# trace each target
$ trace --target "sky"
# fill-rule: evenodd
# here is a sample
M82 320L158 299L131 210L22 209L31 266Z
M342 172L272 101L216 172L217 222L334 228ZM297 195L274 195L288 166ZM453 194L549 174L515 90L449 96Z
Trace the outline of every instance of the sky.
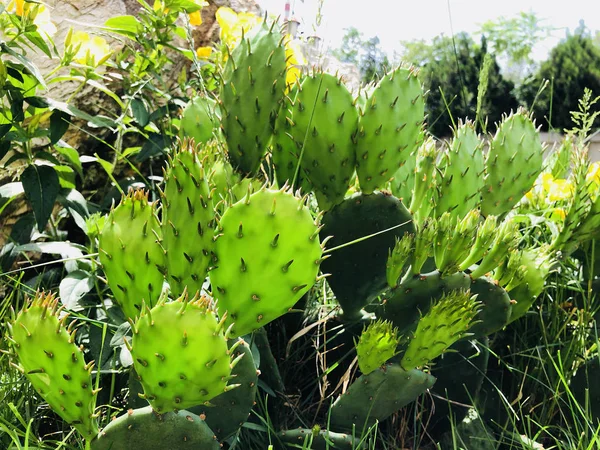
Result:
M463 31L474 33L482 23L502 16L513 17L522 11L536 13L544 25L548 25L554 29L551 36L535 48L532 55L535 60L544 60L548 53L565 35L567 29L574 30L579 24L580 19L584 20L587 27L594 31L600 30L600 0L394 0L322 0L322 24L317 34L325 40L325 44L334 48L339 47L346 27L353 26L363 33L366 38L376 36L380 38L382 49L392 57L394 50L401 50L400 41L419 39L429 40L440 34L449 35ZM303 24L303 29L310 34L312 30L318 8L319 0L290 0L293 12ZM283 16L286 0L257 0L260 5L270 13Z

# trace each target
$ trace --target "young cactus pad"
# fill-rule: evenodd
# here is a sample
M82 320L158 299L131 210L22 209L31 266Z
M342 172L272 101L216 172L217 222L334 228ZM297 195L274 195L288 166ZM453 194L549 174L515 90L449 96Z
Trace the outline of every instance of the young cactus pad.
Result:
M244 174L253 174L257 171L273 131L273 125L284 94L285 82L285 53L282 36L277 30L277 23L268 24L265 22L251 30L251 36L244 38L229 57L223 77L221 88L222 130L228 145L230 160L234 168Z
M57 299L50 293L38 292L29 304L17 314L15 320L9 325L11 333L11 341L20 362L20 368L38 392L57 414L76 429L87 439L91 439L97 434L98 430L94 412L97 392L92 389L92 379L91 374L93 363L86 364L82 350L74 342L74 332L65 327L66 315L61 319Z
M228 348L227 337L224 327L224 319L218 320L207 299L196 296L189 301L186 293L174 301L166 304L164 297L153 309L145 308L133 326L133 337L130 350L134 361L134 366L144 390L144 396L158 414L183 409L204 403L236 386L228 384L232 368L238 361L231 357L236 348Z
M414 68L399 67L383 77L367 99L361 113L356 154L357 172L362 193L368 194L377 189L383 188L396 171L411 155L423 139L422 125L424 120L424 106L423 89Z
M109 285L117 302L121 307L126 317L133 319L140 313L143 302L152 307L159 298L163 287L165 267L165 254L160 244L162 234L159 222L156 216L154 204L148 203L148 194L141 190L131 191L122 199L120 204L110 212L99 238L100 259Z
M393 328L392 324L387 321L376 321L369 325L362 333L356 345L359 368L363 374L368 374L384 364L395 355L400 340L398 336L398 330Z
M169 412L161 415L153 411L151 406L138 409L130 409L123 415L109 423L92 443L91 450L164 450L168 449L187 450L217 450L221 448L217 438L207 424L198 416L188 411Z
M511 209L531 188L542 169L543 155L543 149L539 135L532 120L522 109L517 112L506 117L500 125L492 141L486 160L486 172L485 185L482 190L482 202L481 207L483 215L501 215Z
M218 119L215 112L216 101L204 96L198 96L190 100L184 109L182 114L181 123L182 134L187 137L193 138L196 144L202 144L207 142L213 138L213 130Z
M480 303L475 300L477 296L473 296L467 291L452 291L436 302L427 313L422 317L401 361L401 366L406 370L423 366L446 351L450 345L462 338L470 327L474 318L479 311Z
M181 295L185 288L192 294L201 290L206 277L208 267L211 260L214 232L214 210L211 200L207 178L192 142L186 141L170 160L165 176L165 188L163 198L163 216L162 225L164 246L167 250L167 277L173 297Z
M330 421L332 428L342 430L352 430L354 425L356 430L362 430L364 426L371 426L377 421L382 421L401 408L415 400L435 383L435 377L416 369L406 371L396 364L389 364L383 367L379 368L367 375L362 375L352 384L346 393L341 395L332 406Z
M226 325L234 324L231 333L235 337L249 333L286 313L316 281L322 254L318 231L318 227L304 201L286 190L274 190L263 188L228 208L219 223L219 233L214 249L217 257L216 268L209 272L213 294L218 300L218 307L221 314L227 312Z
M471 294L477 295L477 300L482 303L482 307L476 318L476 322L469 331L476 338L488 335L501 329L507 324L510 318L512 310L512 306L511 299L505 290L490 280L483 277L472 281L470 289Z

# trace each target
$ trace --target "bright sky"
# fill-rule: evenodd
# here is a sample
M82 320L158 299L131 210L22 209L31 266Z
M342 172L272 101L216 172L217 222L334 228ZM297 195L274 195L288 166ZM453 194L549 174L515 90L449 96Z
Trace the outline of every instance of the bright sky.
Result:
M344 34L344 28L351 26L358 28L367 38L376 35L380 38L382 48L391 55L395 49L399 49L398 41L418 39L430 39L442 33L449 35L462 31L475 32L481 23L503 16L512 17L522 11L533 12L548 25L554 28L553 36L534 49L534 59L544 59L551 48L565 36L566 29L574 30L578 25L580 19L584 19L587 27L594 31L600 29L600 0L395 0L324 0L322 11L323 19L321 28L318 33L331 47L338 47ZM315 20L319 0L290 0L295 15L304 25L303 29L310 34ZM283 16L286 0L257 0L260 5L270 13Z

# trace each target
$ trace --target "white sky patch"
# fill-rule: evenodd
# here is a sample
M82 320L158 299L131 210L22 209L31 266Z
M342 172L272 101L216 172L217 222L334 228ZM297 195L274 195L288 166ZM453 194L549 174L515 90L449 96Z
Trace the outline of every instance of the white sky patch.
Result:
M482 23L502 16L513 17L522 11L536 13L543 23L553 28L552 36L541 43L535 48L532 56L538 60L546 59L548 53L566 34L567 29L573 31L583 18L587 27L593 31L600 30L600 0L398 0L324 0L322 11L323 21L317 34L325 40L325 44L334 47L339 47L345 28L353 26L363 33L365 38L376 36L380 38L382 48L391 56L395 50L400 50L399 41L422 39L429 40L440 34L450 35L464 31L474 34ZM319 0L290 0L295 15L302 23L304 33L311 34L317 11ZM286 0L257 0L260 5L270 13L283 16Z

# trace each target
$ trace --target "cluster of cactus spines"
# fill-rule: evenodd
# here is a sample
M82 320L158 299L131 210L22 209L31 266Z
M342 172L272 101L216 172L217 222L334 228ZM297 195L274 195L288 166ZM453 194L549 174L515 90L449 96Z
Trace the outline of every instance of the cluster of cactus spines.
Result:
M191 293L201 290L210 264L212 260L213 232L215 215L209 185L205 171L192 141L184 141L169 161L168 168L165 173L165 186L162 194L163 212L162 223L163 245L166 250L167 279L173 296L180 296L186 288Z
M297 152L304 175L310 180L321 209L327 209L343 200L350 184L355 168L355 142L358 119L358 113L350 93L340 78L326 73L316 71L311 75L306 76L298 87L296 96L292 100L292 105L288 111L288 119L292 124L290 135L298 148Z
M481 304L481 309L477 315L473 325L468 331L473 334L473 338L479 338L490 334L500 330L507 324L510 318L512 309L512 301L506 290L487 278L482 277L475 280L471 283L470 290L471 294L477 295L477 299Z
M368 238L334 250L328 259L323 262L322 268L324 272L329 273L328 282L342 308L345 317L350 318L357 315L363 306L378 296L387 287L386 264L389 251L394 248L396 238L402 238L406 233L414 235L415 231L411 216L401 201L393 196L379 192L367 195L358 192L324 214L321 237L333 236L329 246L333 248L367 237ZM362 220L355 220L358 216Z
M475 279L488 273L497 268L516 246L518 236L515 223L511 220L507 219L496 230L494 239L490 247L484 254L478 266L470 273L471 277ZM461 266L465 264L463 262Z
M236 384L228 384L232 377L231 372L241 357L234 357L236 346L228 347L229 330L225 330L225 315L219 321L209 300L196 294L191 300L186 291L182 296L168 304L164 296L153 309L146 307L132 326L133 336L131 344L127 344L132 354L134 366L144 390L143 395L157 413L175 411L208 402L215 397L236 387Z
M473 243L475 239L480 217L478 210L471 210L461 220L460 216L455 216L448 212L443 213L438 220L434 248L434 255L436 266L442 273L453 273L459 271L459 266L469 254Z
M472 123L468 121L460 124L454 132L454 136L449 148L442 155L439 181L437 186L438 192L435 208L435 215L439 217L445 212L449 212L454 216L463 218L469 211L477 208L480 202L480 191L483 186L484 158L482 149L483 143L479 138Z
M436 270L429 273L412 276L401 283L383 300L378 316L386 320L390 320L398 329L400 334L406 336L415 330L422 315L427 314L432 304L444 295L457 291L468 291L471 281L470 277L463 272L458 272L444 276Z
M190 100L183 110L181 121L181 128L183 136L191 138L198 144L203 144L209 141L213 138L213 132L216 128L216 102L211 98L204 96L197 96Z
M418 323L417 328L410 340L400 364L405 370L409 370L424 366L447 350L452 344L465 336L480 308L481 303L476 300L476 295L471 295L470 291L463 291L455 290L443 296L433 304L427 313L422 316Z
M410 261L413 256L415 243L415 235L406 233L401 239L396 238L396 243L393 249L389 251L388 258L386 264L386 276L389 287L396 287L407 263Z
M396 354L396 350L400 342L400 338L397 331L389 321L385 321L377 320L366 327L355 344L357 353L359 368L363 374L368 374L384 364Z
M438 153L434 139L430 136L418 150L416 157L416 162L414 184L409 209L413 215L416 224L420 224L428 217L434 206L432 199L435 199L436 167L436 162Z
M367 195L384 187L400 166L412 155L423 139L424 105L423 90L415 69L411 67L399 67L384 76L369 95L361 111L356 151L357 174L359 179L361 191Z
M258 384L258 378L259 372L256 367L249 345L244 342L237 344L238 340L233 340L233 345L238 346L232 356L235 358L244 355L231 372L234 382L239 385L237 388L221 394L211 400L211 406L203 405L187 409L203 418L221 442L227 439L238 431L247 420L254 405Z
M396 171L390 183L390 188L393 195L402 200L405 205L410 205L412 197L412 192L414 187L415 181L416 155L418 148L410 155L406 160Z
M416 369L406 371L397 364L392 363L379 368L369 374L360 376L349 388L346 393L341 395L334 403L331 409L330 421L332 428L343 431L355 429L359 430L372 425L378 421L383 421L392 414L413 401L435 384L435 377Z
M242 173L251 175L256 172L266 151L284 92L286 63L282 35L276 28L276 21L269 25L266 21L252 29L251 36L241 38L242 42L234 49L227 61L223 76L220 92L220 105L222 112L222 131L228 145L228 154L233 167Z
M531 188L542 169L543 155L544 150L534 123L526 112L521 109L502 120L490 145L485 164L485 184L481 191L482 198L481 209L483 215L502 215L511 209Z
M198 450L219 450L221 447L215 435L202 418L188 411L169 412L164 414L158 414L149 406L139 409L131 409L107 425L92 443L91 450L161 450L165 449Z
M316 282L323 251L319 237L319 222L314 220L304 198L296 197L285 187L280 190L274 190L264 187L229 207L221 218L214 250L217 258L216 267L209 273L214 297L218 298L218 307L221 314L227 312L226 325L233 324L232 336L237 337L249 333L286 313Z
M475 240L466 258L460 263L459 268L461 270L465 270L477 263L487 254L497 234L497 217L491 215L486 217L482 224L478 227Z
M284 444L288 444L293 448L309 448L313 450L348 449L355 449L359 441L352 434L338 433L332 431L324 430L317 426L312 429L300 428L282 431L277 434L277 438ZM307 445L309 447L302 447Z
M21 365L14 364L30 381L35 389L54 411L89 441L98 433L95 411L97 391L93 389L93 385L91 373L94 365L93 361L86 364L82 348L75 344L75 321L66 327L67 314L62 315L62 309L58 305L58 300L52 293L38 292L8 325L10 333L9 339Z
M130 191L109 214L99 238L99 256L109 285L117 302L127 318L133 319L140 313L143 302L152 307L161 295L166 271L166 253L162 245L162 232L156 213L155 203L148 203L148 193L142 190Z

